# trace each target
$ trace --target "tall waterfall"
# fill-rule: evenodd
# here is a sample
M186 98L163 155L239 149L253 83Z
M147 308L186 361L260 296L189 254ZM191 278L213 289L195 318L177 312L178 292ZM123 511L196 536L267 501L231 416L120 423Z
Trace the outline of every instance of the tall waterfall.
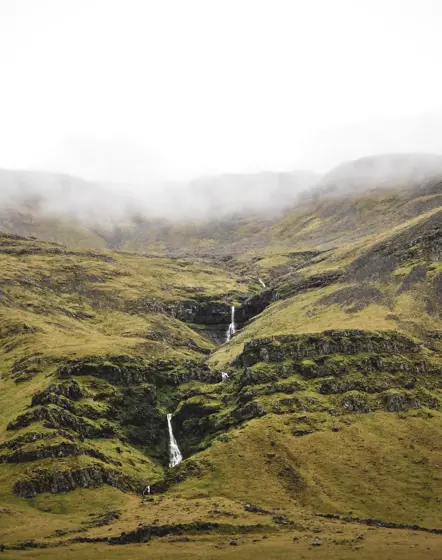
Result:
M266 285L260 277L258 280L260 284L263 288L266 288Z
M235 316L235 308L233 305L231 308L231 322L229 325L226 335L226 342L229 342L234 334L236 333Z
M169 435L170 444L169 445L169 453L170 457L169 464L170 467L175 467L181 462L183 458L177 443L173 434L171 422L172 414L167 414L167 419Z

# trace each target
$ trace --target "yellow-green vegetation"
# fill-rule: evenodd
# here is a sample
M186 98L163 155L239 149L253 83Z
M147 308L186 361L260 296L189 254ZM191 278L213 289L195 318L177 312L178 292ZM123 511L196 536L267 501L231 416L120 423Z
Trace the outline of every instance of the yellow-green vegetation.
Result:
M310 200L271 225L237 219L230 234L228 223L213 224L212 230L182 224L152 232L147 243L140 226L126 246L136 249L179 250L181 235L184 248L192 247L192 256L65 249L59 245L5 235L0 238L1 289L0 296L0 540L5 558L88 558L98 553L107 558L196 558L334 558L436 558L441 545L442 491L442 218L439 192L432 184L407 191L381 190L350 197ZM169 469L167 415L173 412L172 427L185 460ZM236 308L237 333L226 343L232 303Z

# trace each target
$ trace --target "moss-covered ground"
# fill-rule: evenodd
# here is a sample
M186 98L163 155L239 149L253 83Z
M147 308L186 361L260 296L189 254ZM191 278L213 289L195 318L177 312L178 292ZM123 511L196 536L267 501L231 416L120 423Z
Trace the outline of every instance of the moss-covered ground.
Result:
M191 257L75 249L6 234L0 237L0 540L5 558L89 558L98 553L107 558L233 558L440 558L441 536L427 529L442 530L442 321L442 222L438 197L425 191L406 196L385 192L343 201L310 202L262 231L240 221L229 246L224 223L219 234L220 244L194 242ZM169 469L166 413L174 413L172 424L185 459L177 468ZM233 303L239 318L249 296L256 298L251 311L230 342L223 342ZM188 235L204 237L204 229L192 228ZM173 231L172 245L177 245L182 230ZM217 254L222 244L224 255L238 244L226 260ZM128 544L108 544L116 539L135 539ZM229 381L221 383L221 371L229 372ZM262 290L256 278L263 277L268 287ZM146 248L141 237L132 249ZM162 238L154 249L165 250Z

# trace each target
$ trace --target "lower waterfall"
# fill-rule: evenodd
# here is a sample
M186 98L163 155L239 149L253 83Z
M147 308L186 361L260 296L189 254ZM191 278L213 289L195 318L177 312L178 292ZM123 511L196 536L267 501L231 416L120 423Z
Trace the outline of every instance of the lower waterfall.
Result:
M229 342L234 334L236 333L235 316L235 308L233 305L231 308L231 322L229 325L226 335L226 342Z
M170 443L169 444L169 467L174 467L178 465L183 459L182 455L179 448L174 436L171 423L172 414L167 414L167 419Z

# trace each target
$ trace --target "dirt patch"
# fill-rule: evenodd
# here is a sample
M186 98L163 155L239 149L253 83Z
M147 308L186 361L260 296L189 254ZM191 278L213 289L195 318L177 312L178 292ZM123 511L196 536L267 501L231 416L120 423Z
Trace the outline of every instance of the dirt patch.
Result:
M371 304L380 304L384 303L385 299L382 292L375 287L370 285L362 285L360 286L352 286L343 288L321 298L318 303L325 306L328 306L337 304L349 308L346 312L351 313L360 311Z
M442 317L442 271L434 277L432 282L431 287L428 298L426 303L427 311L430 315Z
M401 286L398 291L398 294L402 293L410 289L414 285L419 282L425 281L428 268L426 264L422 265L419 265L413 268L404 280Z

